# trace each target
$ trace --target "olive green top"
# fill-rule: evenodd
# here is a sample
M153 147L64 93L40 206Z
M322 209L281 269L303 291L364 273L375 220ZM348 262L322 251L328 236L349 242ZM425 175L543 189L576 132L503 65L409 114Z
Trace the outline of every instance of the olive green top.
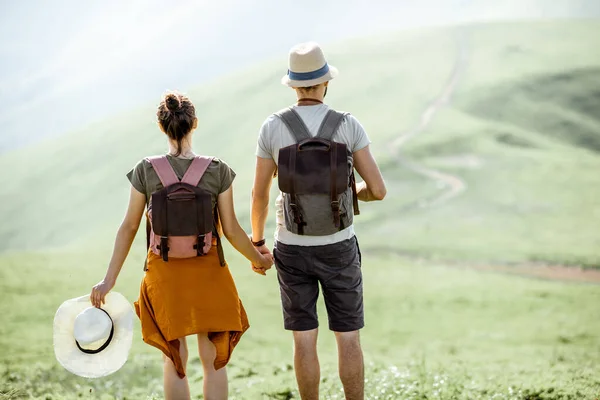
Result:
M217 158L214 158L199 182L197 186L211 193L213 209L215 205L219 194L224 192L231 186L236 174L224 161ZM163 188L161 181L150 163L147 159L142 159L136 165L127 175L133 187L141 193L145 194L147 204L149 203L152 193ZM192 159L177 158L170 155L166 155L168 160L178 178L181 179L190 165L191 165Z

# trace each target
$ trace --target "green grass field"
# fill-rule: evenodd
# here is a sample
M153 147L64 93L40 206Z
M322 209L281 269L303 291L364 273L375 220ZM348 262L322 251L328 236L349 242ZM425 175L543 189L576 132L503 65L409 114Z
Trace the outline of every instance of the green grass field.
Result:
M593 399L600 397L600 288L596 285L537 280L510 274L476 271L460 267L461 261L516 264L538 262L600 268L600 102L600 21L574 21L483 25L405 32L389 37L371 37L326 47L331 62L341 70L340 78L332 82L327 101L336 108L352 111L365 126L388 185L388 196L383 203L364 204L356 223L364 261L366 324L362 337L367 365L367 398L372 399L516 399L524 400ZM162 398L161 353L142 342L137 323L130 359L121 371L101 380L87 380L70 375L55 361L52 346L52 318L63 300L84 294L104 275L115 233L127 205L128 184L124 174L144 155L163 152L166 145L154 122L154 105L150 105L1 156L0 168L12 174L0 193L0 394L0 399L121 398ZM287 60L280 58L189 92L201 121L193 142L197 152L220 156L236 170L235 192L238 215L244 227L249 228L249 198L258 128L267 115L293 101L293 94L278 83ZM226 253L252 324L229 365L231 399L298 399L291 363L291 334L283 330L277 282L274 270L266 278L253 274L244 260L228 247ZM391 141L416 124L424 107L441 92L453 68L461 38L468 49L466 70L450 103L435 118L429 128L402 147L404 156L422 165L462 177L468 190L445 204L434 208L404 208L420 198L440 192L435 183L398 166L389 150ZM343 399L337 375L333 336L326 331L326 314L321 307L322 398ZM143 240L136 241L115 289L134 302L142 278ZM197 358L192 357L188 370L194 398L201 398L202 372Z
M451 268L435 264L417 265L391 257L377 257L366 251L364 266L367 326L362 336L367 366L367 390L369 399L592 399L600 393L600 350L598 308L600 293L597 286L559 283ZM31 256L24 262L20 257L3 259L0 311L5 322L0 328L0 346L3 362L0 371L0 393L17 390L13 398L122 398L137 399L149 396L161 397L161 357L158 351L142 343L137 325L130 359L122 370L108 378L93 380L78 378L65 371L54 361L51 334L53 314L67 293L80 293L104 267L106 255L93 252L61 258L47 255ZM283 330L276 277L273 273L264 278L252 273L244 260L227 251L241 296L248 310L251 328L236 350L229 368L231 399L287 399L297 397L291 364L291 335ZM327 332L327 320L321 307L320 318L323 328L320 343L324 398L342 398L335 368L336 356L332 335ZM142 259L139 253L129 260L116 288L130 299L136 299ZM196 357L191 361L189 374L193 392L201 393L201 368ZM51 274L40 274L40 269L49 270ZM189 351L195 352L195 342Z

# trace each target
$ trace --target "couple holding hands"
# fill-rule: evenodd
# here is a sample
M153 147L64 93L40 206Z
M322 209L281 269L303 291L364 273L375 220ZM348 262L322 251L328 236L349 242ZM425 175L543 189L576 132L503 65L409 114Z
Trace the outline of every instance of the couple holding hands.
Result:
M324 104L329 82L338 74L337 69L328 64L320 47L312 42L295 45L289 53L289 68L281 83L295 90L297 100L294 105L268 117L261 127L256 148L256 163L251 212L252 233L250 238L239 224L235 215L232 186L236 174L222 159L200 156L192 151L192 137L198 123L194 106L186 95L167 93L157 109L158 125L168 138L169 152L165 155L144 158L127 175L131 183L129 206L116 238L114 250L105 278L93 287L88 303L107 315L106 341L76 341L79 351L98 357L119 341L119 312L111 312L109 303L118 301L116 293L109 293L114 286L145 212L147 217L148 251L144 276L135 310L141 320L143 341L161 350L164 356L164 390L166 399L190 399L190 391L185 373L188 356L186 336L196 335L204 373L204 399L227 399L228 393L226 366L236 345L250 325L222 251L221 236L225 237L233 247L250 261L255 272L263 275L275 264L279 281L285 329L293 331L295 373L301 399L318 399L320 375L317 347L318 323L316 305L320 286L323 292L330 328L335 333L339 355L339 374L347 399L364 399L364 367L358 332L364 325L361 255L353 224L353 216L358 213L358 201L382 200L386 193L384 181L369 148L370 141L358 120L349 114L336 111ZM276 230L272 253L265 242L264 231L268 212L270 188L274 177L278 178L280 193L276 201ZM87 331L75 321L75 328L83 338ZM363 180L357 183L354 177L355 168Z

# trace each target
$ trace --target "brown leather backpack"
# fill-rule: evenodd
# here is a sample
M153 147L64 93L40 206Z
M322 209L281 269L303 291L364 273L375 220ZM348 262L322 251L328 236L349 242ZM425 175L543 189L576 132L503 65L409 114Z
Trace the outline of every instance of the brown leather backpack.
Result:
M218 221L217 207L213 210L211 193L197 186L213 158L196 156L180 181L175 173L166 156L147 157L162 184L163 188L152 193L147 212L147 247L157 255L161 255L164 261L168 261L170 257L175 258L190 258L204 255L211 249L214 228ZM217 248L221 264L224 265L220 236L216 234Z
M347 228L353 223L353 216L359 214L352 155L344 143L334 142L333 137L347 114L331 110L327 113L316 136L311 135L301 118L291 107L276 114L285 124L297 143L280 149L278 159L278 184L284 199L284 212L286 227L289 231L301 235L317 236L330 235Z

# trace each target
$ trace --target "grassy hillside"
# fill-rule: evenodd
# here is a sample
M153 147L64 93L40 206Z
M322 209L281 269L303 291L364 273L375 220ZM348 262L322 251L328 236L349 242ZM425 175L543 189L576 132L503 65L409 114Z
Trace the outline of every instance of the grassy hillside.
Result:
M342 72L332 84L327 101L336 108L353 111L367 129L390 191L383 203L364 204L357 225L364 263L366 328L360 333L365 352L368 399L467 400L475 399L562 400L597 399L600 394L598 286L545 281L446 266L472 260L502 262L539 261L600 266L600 235L596 227L600 212L600 156L598 152L600 93L600 22L566 22L486 25L399 33L391 36L360 39L326 47L331 60ZM134 342L128 363L115 375L94 381L73 376L57 365L52 348L52 317L63 300L85 294L104 274L116 228L125 210L129 188L124 174L143 156L165 151L165 139L155 125L153 104L51 140L0 156L0 168L8 178L0 192L0 399L50 399L69 398L118 399L162 398L161 353L142 342L138 322L135 326ZM235 191L239 217L247 228L256 136L261 122L269 113L293 102L292 92L278 83L286 64L285 56L190 92L201 120L194 141L197 152L222 156L237 172ZM276 273L261 277L252 273L241 256L226 248L226 254L252 325L228 365L231 399L298 399L292 368L291 334L283 331ZM435 197L446 188L404 167L390 150L394 140L417 124L424 109L441 93L454 69L458 49L466 49L464 72L448 105L437 114L426 130L407 141L401 152L410 162L460 177L468 186L460 195L435 207L420 207L420 199ZM319 303L322 394L324 399L341 399L333 336L327 333L324 305ZM131 301L136 300L142 275L143 241L135 244L115 287ZM199 398L203 375L196 356L191 357L188 373L194 398ZM390 252L419 256L411 262ZM191 356L196 354L196 345L189 339Z
M593 221L600 215L598 192L600 181L598 153L595 146L600 138L600 125L597 118L600 100L597 94L600 86L596 73L600 55L593 47L598 46L598 25L580 24L567 25L543 23L532 26L498 26L466 30L465 40L469 55L466 70L449 107L440 112L426 132L406 144L404 155L425 165L461 177L467 184L466 192L442 207L431 210L411 210L392 220L384 216L375 216L369 224L385 234L394 234L401 250L421 256L460 259L468 258L510 262L530 260L595 266L600 265L599 253L600 237ZM412 181L422 182L421 178L396 168L390 160L388 177L400 185L394 193L402 204L404 198L411 200ZM430 183L425 186L431 193L440 190Z
M475 399L534 400L594 400L600 393L600 365L597 361L600 350L598 308L600 292L597 286L538 281L519 277L451 268L436 264L413 264L394 257L378 257L366 251L364 262L366 328L360 333L365 355L368 399L405 400L471 400ZM81 295L103 272L107 255L94 250L76 255L39 255L26 257L3 257L0 280L0 399L129 399L162 398L161 356L159 351L143 343L137 321L129 360L122 370L106 378L92 380L79 378L67 372L55 361L52 346L52 318L60 303L70 296ZM236 349L228 369L231 398L241 400L298 399L292 368L291 333L283 331L276 274L270 272L265 278L252 273L243 259L230 251L228 256L241 298L248 312L251 327ZM342 399L336 368L337 357L333 336L328 331L324 306L319 304L321 331L319 343L322 372L322 399ZM116 288L130 300L137 298L142 261L139 256L127 261ZM201 398L202 368L198 361L195 341L190 337L189 377L194 399Z
M600 67L600 23L590 21L502 24L407 32L391 36L360 39L327 47L331 63L337 64L343 73L333 82L327 101L336 108L352 111L367 128L391 192L384 204L366 205L357 223L367 245L398 248L407 253L430 257L507 261L537 260L570 264L599 265L600 236L593 222L600 214L600 179L599 134L600 85L597 72ZM0 250L53 248L73 244L108 246L125 208L128 186L124 174L144 155L165 151L164 137L155 126L153 104L114 118L0 157L0 168L11 173L0 194ZM285 67L285 56L242 74L227 77L211 85L189 91L199 113L200 126L194 137L196 151L223 157L238 173L235 188L239 215L248 226L248 203L257 131L266 115L294 101L292 92L278 84ZM461 176L469 186L465 193L440 208L399 211L422 196L438 193L437 184L398 166L388 150L390 142L416 123L423 108L440 92L451 73L459 46L467 48L467 67L449 106L440 111L426 131L405 144L403 155L421 164ZM381 234L391 239L382 245Z
M35 160L12 177L1 193L2 217L6 222L0 229L1 249L35 248L60 246L82 237L108 242L124 209L129 188L124 174L144 155L165 152L165 138L155 125L155 104L63 136L60 140L48 140L36 146L7 154L0 157L0 167L10 170L24 159ZM401 117L405 124L418 113L423 103L442 85L450 69L454 48L452 35L436 31L410 34L387 42L379 41L380 46L373 48L371 41L365 41L352 53L343 45L331 49L331 63L340 65L344 72L330 92L331 103L345 109L355 109L356 116L380 115L377 126L369 127L375 140L386 140L385 133L376 132L380 126L397 122L396 118ZM244 74L228 77L208 87L197 88L189 92L198 112L200 123L194 138L195 147L198 152L217 155L227 161L237 172L236 189L240 214L247 215L249 189L252 180L256 139L260 125L269 114L291 103L294 98L292 91L283 87L279 82L286 69L287 62L284 54L281 59L262 65ZM423 74L423 65L429 66L427 83L406 90L414 76ZM400 113L377 112L381 104L399 106ZM34 185L37 196L26 195L22 189ZM111 234L97 234L98 230L107 229ZM431 50L420 52L421 46L426 46ZM371 92L380 92L379 96L371 96ZM398 93L405 92L398 100Z

